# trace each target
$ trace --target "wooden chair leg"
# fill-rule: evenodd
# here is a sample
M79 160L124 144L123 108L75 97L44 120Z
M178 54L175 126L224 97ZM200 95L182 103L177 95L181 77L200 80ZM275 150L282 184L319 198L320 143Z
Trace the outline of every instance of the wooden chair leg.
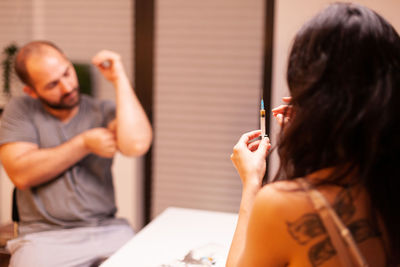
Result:
M13 222L13 235L15 239L18 235L18 223L17 222Z

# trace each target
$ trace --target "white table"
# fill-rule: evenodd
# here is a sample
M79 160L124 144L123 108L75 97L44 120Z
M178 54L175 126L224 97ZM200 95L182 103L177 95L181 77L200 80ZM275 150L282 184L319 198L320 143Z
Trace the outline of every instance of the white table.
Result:
M103 267L130 267L134 266L143 267L155 267L164 264L171 264L174 260L181 259L191 250L203 247L211 244L215 244L222 250L223 258L225 262L236 225L237 218L237 214L207 211L177 208L168 208L138 233L125 245L100 266ZM226 266L224 262L221 266Z

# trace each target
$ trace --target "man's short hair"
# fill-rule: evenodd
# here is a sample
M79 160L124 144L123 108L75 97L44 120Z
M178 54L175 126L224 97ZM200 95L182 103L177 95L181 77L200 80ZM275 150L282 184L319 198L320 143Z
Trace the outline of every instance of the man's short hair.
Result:
M63 51L53 43L48 41L41 40L37 41L33 41L28 43L20 48L15 58L15 62L14 67L17 74L21 81L28 86L33 87L32 82L26 67L26 63L29 57L34 54L38 54L43 53L50 47L54 49L64 55Z

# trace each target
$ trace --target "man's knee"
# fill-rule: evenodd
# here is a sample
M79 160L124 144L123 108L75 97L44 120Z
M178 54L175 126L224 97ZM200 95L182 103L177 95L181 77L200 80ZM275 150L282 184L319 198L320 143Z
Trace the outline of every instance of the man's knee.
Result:
M13 267L36 266L41 266L46 267L46 259L44 256L44 251L40 247L36 245L32 242L28 240L11 240L7 245L8 250L11 252L10 265L8 266Z

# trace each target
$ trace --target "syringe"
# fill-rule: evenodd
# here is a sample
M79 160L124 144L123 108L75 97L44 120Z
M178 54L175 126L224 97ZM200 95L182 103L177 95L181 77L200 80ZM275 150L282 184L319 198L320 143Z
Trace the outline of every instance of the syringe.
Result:
M261 102L260 115L260 124L261 134L261 138L268 136L266 134L265 124L266 126L265 121L265 115L264 102L262 98Z

